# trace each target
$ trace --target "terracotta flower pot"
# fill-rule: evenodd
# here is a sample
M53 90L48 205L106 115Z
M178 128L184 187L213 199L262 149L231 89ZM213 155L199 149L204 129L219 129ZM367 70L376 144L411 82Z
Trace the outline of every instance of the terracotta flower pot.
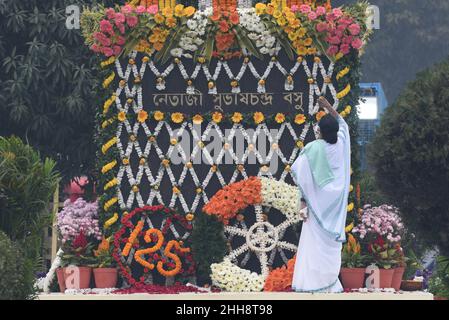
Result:
M115 288L117 284L118 277L118 273L116 268L96 268L93 270L96 288Z
M56 271L57 280L59 285L60 292L63 293L64 293L66 289L65 283L64 270L66 268L57 268Z
M405 271L405 267L399 267L394 269L394 274L392 280L392 288L393 288L397 291L399 291L401 286L402 279Z
M365 268L342 268L340 272L343 287L346 289L356 289L363 288L364 284L365 274Z
M392 283L393 277L395 270L393 269L380 269L380 280L379 282L380 288L392 288Z
M90 284L92 271L92 268L90 267L79 266L78 269L79 281L77 281L76 276L71 273L70 272L70 267L64 268L64 276L66 288L83 289L85 289L90 288ZM68 284L67 281L71 281Z

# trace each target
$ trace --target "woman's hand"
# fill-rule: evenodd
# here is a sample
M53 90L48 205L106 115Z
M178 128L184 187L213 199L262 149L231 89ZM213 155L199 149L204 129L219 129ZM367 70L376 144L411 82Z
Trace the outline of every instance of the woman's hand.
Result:
M336 110L334 110L332 106L325 97L321 96L318 100L318 105L322 108L327 110L333 117L338 118L339 115Z

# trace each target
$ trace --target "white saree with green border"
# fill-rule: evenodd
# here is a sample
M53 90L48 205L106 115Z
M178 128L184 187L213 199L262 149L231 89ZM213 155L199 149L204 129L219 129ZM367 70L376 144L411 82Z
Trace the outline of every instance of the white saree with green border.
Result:
M303 223L296 260L292 284L293 291L302 292L341 292L343 288L338 280L341 264L341 255L342 243L346 241L345 228L350 181L350 142L349 129L342 117L338 118L339 125L338 140L336 144L330 144L322 140L317 140L307 145L292 166L292 172L300 191L299 196L305 199L308 207L309 217L307 221Z

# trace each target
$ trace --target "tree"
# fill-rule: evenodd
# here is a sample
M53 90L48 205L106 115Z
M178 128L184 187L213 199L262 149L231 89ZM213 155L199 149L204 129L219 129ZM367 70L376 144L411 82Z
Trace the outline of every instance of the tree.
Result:
M95 163L96 146L93 139L94 133L95 113L98 106L97 89L100 81L96 69L98 60L83 43L83 39L79 30L66 28L66 7L75 3L69 0L30 0L26 1L0 0L0 61L2 69L0 73L0 135L7 136L14 134L38 149L42 156L57 160L59 169L68 179L83 174L91 174ZM75 1L77 6L92 5L94 1ZM115 1L102 1L107 5L112 5Z
M386 110L369 152L369 156L376 170L376 178L382 191L391 198L392 203L400 208L407 227L429 245L437 245L443 255L449 255L449 142L449 86L449 58L443 62L419 74L416 80L409 84L394 104Z

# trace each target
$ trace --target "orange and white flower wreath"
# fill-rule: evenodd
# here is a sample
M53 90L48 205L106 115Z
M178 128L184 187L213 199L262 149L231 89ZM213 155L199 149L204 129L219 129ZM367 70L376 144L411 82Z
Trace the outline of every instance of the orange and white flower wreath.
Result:
M269 270L268 255L271 251L279 248L296 252L297 246L278 238L282 231L304 219L299 215L300 197L300 192L298 188L281 181L264 177L251 177L251 178L231 184L218 191L202 209L207 214L217 216L224 224L226 233L243 237L247 240L243 245L231 251L222 262L211 265L211 278L214 285L224 290L237 292L242 291L261 291L264 286L265 280L270 272ZM256 222L247 230L242 229L229 225L229 221L234 218L241 218L240 212L250 206L255 206ZM262 274L257 274L232 263L239 256L249 251L253 252L259 260ZM263 212L263 207L270 207L278 210L287 218L276 227L269 223L266 216Z

